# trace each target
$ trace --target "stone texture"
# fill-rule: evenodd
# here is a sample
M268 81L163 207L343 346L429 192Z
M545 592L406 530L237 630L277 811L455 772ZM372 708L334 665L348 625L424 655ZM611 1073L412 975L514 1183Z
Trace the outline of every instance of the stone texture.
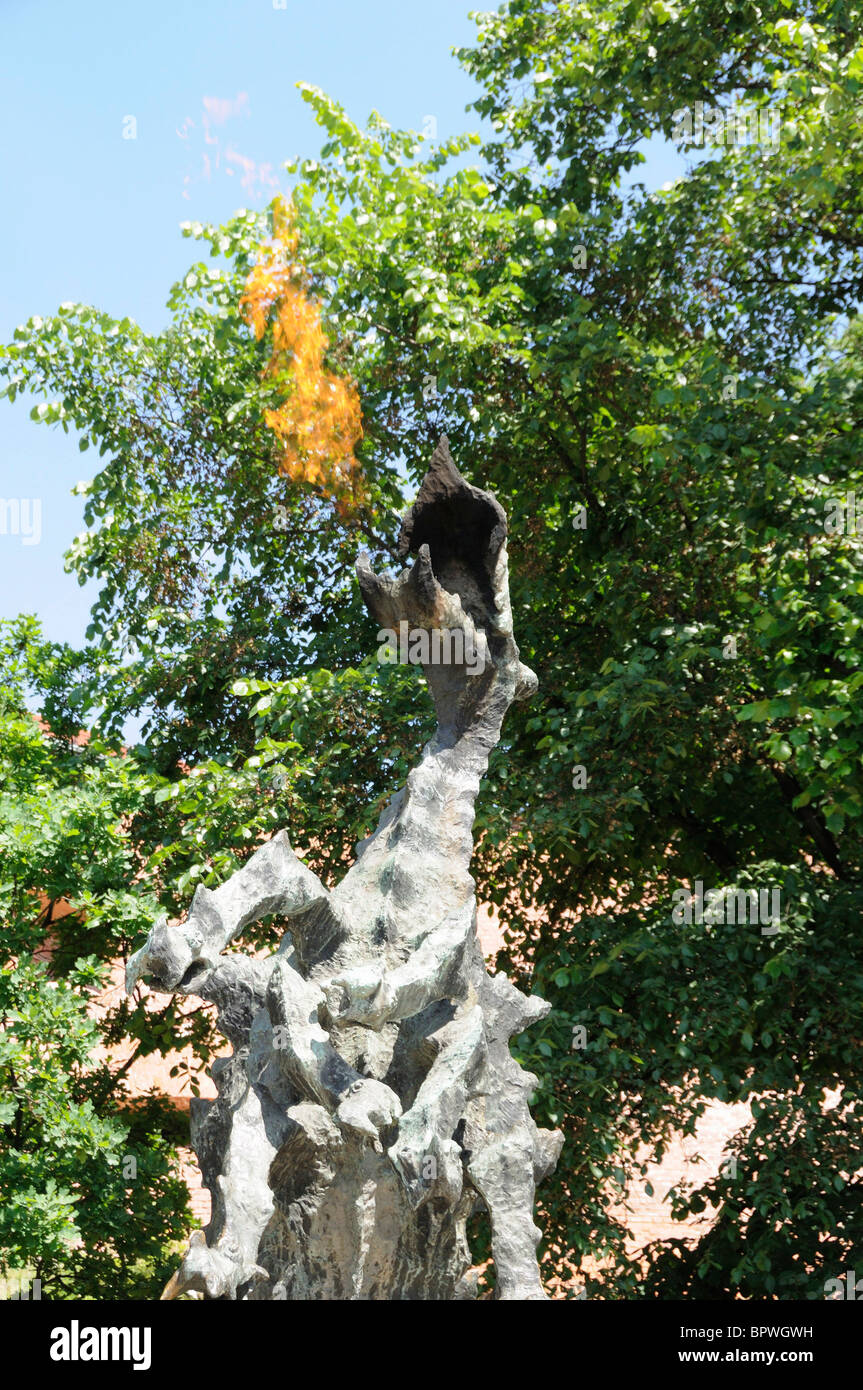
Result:
M436 733L341 882L329 893L297 857L282 830L217 890L198 889L182 926L159 922L128 967L127 988L147 975L157 987L213 1001L233 1054L213 1064L218 1099L192 1104L192 1141L214 1205L206 1236L197 1235L163 1296L188 1290L221 1299L466 1299L474 1295L465 1229L469 1215L484 1205L490 1215L499 1298L545 1299L536 1261L535 1186L557 1161L563 1136L536 1129L527 1105L535 1080L510 1057L508 1039L548 1012L544 1000L524 997L504 976L488 974L477 936L474 885L469 872L475 797L509 705L534 693L537 678L518 659L509 602L505 515L496 500L460 477L443 438L401 530L399 554L413 562L396 578L377 576L362 555L356 568L365 603L382 628L461 629L483 660L423 667L439 720ZM251 923L269 913L283 917L288 928L276 953L264 960L220 953Z

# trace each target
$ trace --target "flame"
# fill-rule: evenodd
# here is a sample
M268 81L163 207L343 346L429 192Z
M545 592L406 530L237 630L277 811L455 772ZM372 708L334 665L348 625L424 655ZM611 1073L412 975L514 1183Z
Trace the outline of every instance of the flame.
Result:
M239 309L260 341L272 322L273 352L264 373L285 387L285 397L277 408L265 410L265 423L276 435L279 471L295 481L314 485L333 501L340 516L345 517L361 502L360 464L353 453L363 433L361 407L355 383L328 371L324 362L328 341L323 331L318 305L305 294L303 271L298 259L298 236L295 207L279 196L273 203L273 237L259 248L257 263L248 275Z

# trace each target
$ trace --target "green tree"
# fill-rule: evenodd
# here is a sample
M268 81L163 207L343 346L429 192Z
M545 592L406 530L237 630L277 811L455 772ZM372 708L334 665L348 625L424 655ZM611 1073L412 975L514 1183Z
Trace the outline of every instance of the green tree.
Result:
M40 1278L44 1297L104 1298L157 1296L170 1247L183 1233L190 1217L186 1189L176 1172L170 1112L156 1102L132 1102L124 1082L126 1070L94 1056L96 1046L116 1041L117 1009L99 1027L87 1007L107 982L106 961L121 955L152 915L153 898L140 884L124 824L151 789L129 762L93 740L82 746L39 722L27 705L70 654L43 641L34 621L0 624L0 916L4 930L0 968L0 1189L0 1268ZM157 1035L159 1019L151 1018L147 1029Z

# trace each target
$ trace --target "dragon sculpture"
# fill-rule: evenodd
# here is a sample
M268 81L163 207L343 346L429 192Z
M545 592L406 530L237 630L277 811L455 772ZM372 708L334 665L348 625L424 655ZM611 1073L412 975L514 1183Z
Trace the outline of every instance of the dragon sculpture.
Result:
M212 1065L218 1099L192 1101L192 1140L213 1205L207 1232L197 1232L162 1297L193 1291L213 1300L454 1300L477 1296L465 1224L480 1206L489 1212L498 1299L545 1300L536 1257L535 1185L556 1166L563 1135L535 1127L527 1103L535 1081L510 1055L509 1038L549 1012L546 1001L521 994L503 974L489 974L477 937L475 888L470 872L475 798L509 705L534 693L537 678L519 659L510 610L505 515L495 497L469 484L455 467L444 436L399 533L399 555L410 564L397 578L376 576L363 554L356 565L364 603L382 627L462 632L480 661L423 667L437 713L437 730L341 882L329 891L295 854L284 830L265 843L218 889L197 888L184 924L158 923L127 967L127 990L147 976L155 988L211 1001L234 1052ZM286 921L279 949L265 959L226 951L248 925L270 914Z

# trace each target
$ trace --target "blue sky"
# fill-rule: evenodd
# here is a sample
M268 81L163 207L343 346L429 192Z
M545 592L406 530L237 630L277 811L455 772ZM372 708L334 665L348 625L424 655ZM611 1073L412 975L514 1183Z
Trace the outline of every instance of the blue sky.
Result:
M51 313L64 301L86 302L156 331L168 318L164 305L171 284L195 257L193 247L178 232L182 220L223 220L239 207L262 207L272 196L284 159L317 155L323 137L294 86L298 79L314 83L335 97L361 122L375 108L393 125L421 129L426 116L435 117L439 139L478 124L464 109L477 91L450 51L473 40L468 0L153 0L146 5L115 0L3 0L0 4L0 128L4 133L0 166L3 215L0 219L0 340L8 341L16 325L35 313ZM80 455L75 437L30 421L33 398L0 403L0 499L40 499L41 540L27 545L24 535L0 535L0 617L37 612L49 637L81 643L93 595L64 573L62 554L82 525L82 500L69 490L92 469L91 454ZM651 161L651 182L670 177L661 156Z

